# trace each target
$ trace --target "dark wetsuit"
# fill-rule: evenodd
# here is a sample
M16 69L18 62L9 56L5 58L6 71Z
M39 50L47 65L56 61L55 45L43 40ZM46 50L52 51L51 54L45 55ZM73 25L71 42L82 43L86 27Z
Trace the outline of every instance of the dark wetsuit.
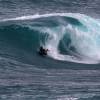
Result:
M43 55L47 55L47 53L48 49L44 49L43 47L40 47L39 54Z

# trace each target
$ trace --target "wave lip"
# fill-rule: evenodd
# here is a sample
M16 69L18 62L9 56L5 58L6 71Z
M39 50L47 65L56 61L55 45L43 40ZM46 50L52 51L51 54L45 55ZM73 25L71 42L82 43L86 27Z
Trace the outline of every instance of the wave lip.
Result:
M38 14L33 15L21 16L22 17L9 18L4 19L0 20L3 22L4 21L10 21L15 20L13 21L18 20L30 20L34 19L43 18L51 17L54 16L52 17L59 16L63 16L67 17L65 16L69 17L67 16L71 17L78 18L76 17L81 18L81 16L84 16L84 14L77 13L73 14L75 13L57 13L43 14L41 15L37 13Z
M24 20L24 23L26 20L30 20L32 21L31 25L30 23L24 24L26 25L21 24L17 26L18 28L14 28L16 27L16 25L10 27L16 35L19 34L19 36L22 35L21 31L22 33L23 31L22 41L23 41L23 38L26 38L25 35L26 33L27 35L27 36L31 34L32 38L31 39L33 43L32 43L35 49L39 46L40 45L42 45L50 50L48 54L51 57L57 60L69 61L73 62L78 63L92 64L99 63L100 59L100 52L99 54L100 48L100 25L99 21L95 19L85 15L77 13L51 13L53 14L48 14L38 15L40 14L25 16L7 19L3 19L1 22ZM26 39L25 43L26 42L30 41L30 36L29 39ZM5 33L5 31L4 31L6 28L4 25L4 29L3 32ZM25 32L24 31L27 31L27 33ZM1 29L0 29L1 31L3 30ZM11 29L7 30L8 31ZM17 31L18 33L15 32ZM38 45L37 43L38 41ZM38 46L36 46L37 44Z

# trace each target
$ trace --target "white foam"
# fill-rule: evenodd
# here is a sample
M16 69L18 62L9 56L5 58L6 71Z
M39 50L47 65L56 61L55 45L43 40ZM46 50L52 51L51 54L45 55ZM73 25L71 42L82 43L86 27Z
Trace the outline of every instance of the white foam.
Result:
M58 47L60 41L64 35L65 33L66 35L66 30L69 29L69 24L67 28L67 25L66 27L64 26L60 26L53 28L42 28L44 27L40 28L41 27L37 28L39 27L36 28L36 27L32 29L35 29L41 32L42 33L50 34L49 35L49 37L46 37L45 42L45 48L48 48L49 50L48 55L53 58L57 60L61 60L66 61L78 63L93 64L98 63L98 61L94 59L92 59L83 55L85 57L81 57L81 59L78 58L73 55L74 56L68 55L66 55L60 54ZM80 47L77 47L78 41L75 42L77 43L73 44L77 46L76 47L80 49ZM72 40L75 41L75 36L73 36ZM75 33L71 32L69 32L73 34Z
M64 97L66 98L60 98L56 100L78 100L78 98L69 97L71 98Z

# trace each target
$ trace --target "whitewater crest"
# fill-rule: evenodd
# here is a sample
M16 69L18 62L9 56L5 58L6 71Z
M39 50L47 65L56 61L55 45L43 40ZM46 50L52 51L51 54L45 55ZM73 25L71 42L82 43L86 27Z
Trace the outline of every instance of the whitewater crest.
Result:
M25 24L24 27L30 29L27 31L33 31L32 35L33 34L37 34L38 40L36 41L32 41L36 44L37 41L39 42L39 45L42 45L50 50L48 54L51 57L57 60L69 61L79 63L92 64L99 63L100 61L100 22L97 20L88 16L82 14L76 13L54 13L52 14L47 14L41 15L37 14L35 15L18 17L14 18L6 19L2 20L2 22L13 21L17 21L22 20L26 21L28 20L32 21L30 25L30 23ZM19 26L23 28L23 24L21 25ZM33 36L32 38L37 38ZM31 32L27 33L28 34Z

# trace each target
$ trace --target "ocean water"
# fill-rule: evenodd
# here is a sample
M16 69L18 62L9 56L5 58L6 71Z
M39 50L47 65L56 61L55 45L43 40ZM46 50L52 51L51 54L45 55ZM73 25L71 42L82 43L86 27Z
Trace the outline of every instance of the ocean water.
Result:
M98 0L40 0L0 0L0 100L100 100L100 18L100 1ZM39 46L42 46L49 49L47 56L43 57L38 54Z

